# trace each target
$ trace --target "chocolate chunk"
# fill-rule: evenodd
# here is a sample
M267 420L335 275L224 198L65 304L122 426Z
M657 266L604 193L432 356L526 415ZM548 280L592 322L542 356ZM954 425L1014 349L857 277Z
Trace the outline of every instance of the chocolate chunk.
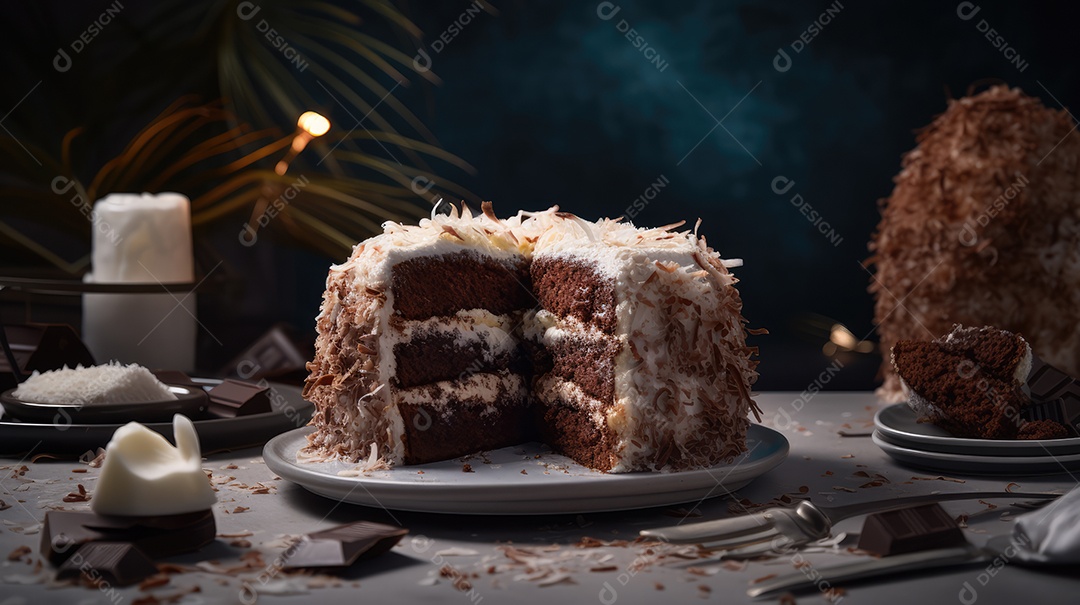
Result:
M211 510L192 513L147 517L103 516L88 512L53 511L47 513L42 531L41 554L56 566L74 554L80 545L97 542L126 542L137 546L150 558L165 557L196 550L214 541L216 536L216 524Z
M1080 401L1080 386L1073 377L1060 370L1033 354L1032 359L1032 366L1027 379L1027 385L1033 401L1040 402L1063 398L1070 401Z
M284 324L278 324L273 327L219 371L219 375L255 381L266 379L284 382L302 382L307 376L306 365L314 352L311 348L311 339L295 337L291 328Z
M157 568L153 561L137 547L130 543L112 542L94 542L83 545L58 568L57 579L78 579L83 576L92 584L104 582L112 586L126 586L138 583L157 572Z
M938 504L934 503L868 515L864 523L858 546L862 550L882 556L886 556L918 551L956 546L967 542L955 520Z
M18 372L14 372L5 354L0 351L0 391L18 386L17 374L24 379L35 371L41 372L58 369L64 366L75 367L76 365L91 366L95 364L93 357L71 326L59 324L28 324L2 326L18 368Z
M359 521L307 535L287 551L284 557L284 568L305 568L348 567L361 558L370 558L386 552L408 533L407 529L365 521Z
M272 408L269 396L269 388L260 386L256 384L231 379L227 379L209 391L210 403L210 411L217 416L228 417L244 416L270 412Z
M1060 398L1053 400L1035 403L1022 410L1021 417L1029 422L1050 421L1064 425L1074 434L1080 433L1080 399L1072 399Z
M1022 410L1021 417L1030 422L1051 421L1065 426L1070 436L1080 435L1080 383L1071 376L1033 355L1032 367L1026 383L1034 403Z
M176 370L165 370L160 369L156 370L152 370L152 374L161 382L167 385L182 386L194 390L202 390L202 385L193 381L191 377L184 372Z

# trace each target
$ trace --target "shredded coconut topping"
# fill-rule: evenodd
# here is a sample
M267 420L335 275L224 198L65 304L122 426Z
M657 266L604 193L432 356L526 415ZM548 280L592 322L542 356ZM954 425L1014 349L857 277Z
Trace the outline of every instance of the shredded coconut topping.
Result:
M73 369L67 367L42 373L35 372L14 391L14 396L25 401L41 403L77 405L90 405L106 403L133 403L175 400L176 396L146 368L135 364L126 365L115 363L86 367L79 365Z

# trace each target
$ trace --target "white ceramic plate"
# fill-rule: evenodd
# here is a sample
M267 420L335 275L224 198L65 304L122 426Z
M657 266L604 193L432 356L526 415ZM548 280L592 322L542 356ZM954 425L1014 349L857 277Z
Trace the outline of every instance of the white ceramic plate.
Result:
M931 423L918 423L916 413L903 403L888 406L878 411L874 419L877 430L892 443L913 449L945 453L998 456L1029 456L1042 457L1080 454L1080 437L1042 440L996 440L961 438L954 437L943 429Z
M1080 470L1080 454L1072 454L1033 456L1000 456L950 453L930 451L892 442L879 430L872 435L873 442L887 454L899 462L937 472L1015 477L1027 475L1048 475L1069 473Z
M319 495L345 502L397 510L462 514L544 514L613 511L680 504L728 494L779 465L786 457L790 446L783 434L759 425L751 425L748 435L748 451L730 464L708 469L682 472L606 474L583 467L535 442L464 458L370 473L357 477L339 476L339 472L357 467L345 462L297 463L295 456L313 428L307 427L279 435L267 443L263 452L266 465L277 474ZM475 472L463 472L464 459Z

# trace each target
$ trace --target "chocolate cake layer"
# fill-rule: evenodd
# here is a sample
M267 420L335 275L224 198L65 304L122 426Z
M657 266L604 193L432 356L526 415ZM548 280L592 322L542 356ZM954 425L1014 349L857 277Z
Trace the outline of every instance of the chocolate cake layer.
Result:
M622 344L615 340L598 340L582 335L557 340L547 345L547 350L550 355L552 374L575 384L588 395L606 403L614 402L615 382L615 360Z
M602 471L607 471L613 468L617 460L615 449L616 437L611 428L606 425L602 428L598 427L590 411L558 400L551 403L540 404L536 412L539 417L537 423L540 427L541 440L560 453L569 457L580 464Z
M541 257L534 260L529 268L535 291L541 306L548 311L562 317L575 317L584 323L594 325L606 333L613 333L616 327L616 298L614 284L600 275L589 264L559 257Z
M459 342L453 335L446 333L434 333L415 338L409 342L396 344L392 350L396 361L396 376L391 379L394 386L404 388L419 386L440 381L458 379L470 373L495 371L505 369L515 373L525 373L530 368L525 352L516 348L509 351L493 351L488 343L481 341Z
M532 409L526 396L510 401L503 400L492 410L487 405L464 402L451 395L438 405L424 404L401 404L400 408L404 421L405 465L422 464L462 456L484 450L496 449L526 442L536 438L532 430ZM448 410L452 410L452 414L444 414Z
M496 314L503 314L533 306L537 303L530 291L528 270L524 260L517 264L498 260L468 251L441 256L416 258L397 263L392 270L392 284L395 312L405 319L426 319L433 316L451 315L459 311L471 309L484 309Z

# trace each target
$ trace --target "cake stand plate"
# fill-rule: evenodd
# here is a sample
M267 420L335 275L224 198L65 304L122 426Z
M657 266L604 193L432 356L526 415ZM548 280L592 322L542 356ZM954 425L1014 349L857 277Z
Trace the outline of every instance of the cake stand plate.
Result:
M608 474L588 469L536 442L451 460L347 476L339 474L357 468L356 464L340 462L297 463L296 454L314 428L308 427L277 436L266 444L263 454L267 466L278 475L324 497L340 501L388 509L434 513L515 515L601 512L675 505L725 495L742 487L779 465L786 457L790 446L782 434L761 425L751 425L747 437L748 451L729 464L701 470L675 472ZM466 462L473 472L463 472Z
M951 435L943 429L929 422L919 423L914 411L906 404L901 403L888 406L878 411L874 420L877 429L890 443L908 448L930 452L970 455L1012 457L1032 456L1039 457L1070 455L1080 454L1080 437L1039 440L1002 440L959 438Z
M915 446L897 444L891 441L879 430L872 435L873 442L888 455L900 463L937 472L953 474L988 475L1011 477L1042 475L1071 474L1076 471L1080 471L1080 454L1045 454L1041 456L1019 455L989 455L961 454L920 449Z
M302 398L300 387L269 382L272 412L229 418L212 418L193 421L204 455L220 451L228 451L263 445L272 437L305 425L310 419L315 407ZM5 417L0 419L0 455L29 457L39 454L77 456L87 451L106 446L116 429L124 423L116 420L108 423L47 423L21 422ZM173 440L173 426L171 420L167 422L144 423L146 427L163 435L169 440ZM221 383L216 379L192 378L193 382L208 388Z

